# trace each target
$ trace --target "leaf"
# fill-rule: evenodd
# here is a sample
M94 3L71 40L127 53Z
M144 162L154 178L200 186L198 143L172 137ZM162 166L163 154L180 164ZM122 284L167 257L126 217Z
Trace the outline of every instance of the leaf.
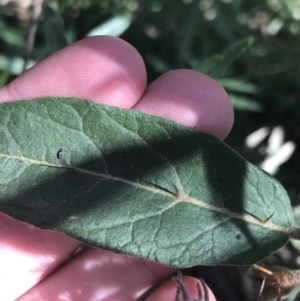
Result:
M233 78L226 78L218 80L218 81L225 89L233 92L237 92L251 94L255 95L259 94L259 89L258 85L248 82L240 78L235 78L231 77Z
M92 30L88 32L86 36L107 35L119 37L120 36L128 29L131 24L131 18L125 16L119 15L111 18L105 22L92 29Z
M195 70L203 73L216 79L219 79L226 76L228 70L233 63L252 45L254 41L254 37L248 37L237 42L233 44L228 47L220 54L216 54L208 58L201 61L194 59L190 59L190 63L191 67Z
M66 32L64 26L64 22L61 16L54 10L51 7L47 6L46 7L43 12L44 14L43 29L44 37L45 35L46 47L49 54L50 54L54 53L63 48L69 45L66 36Z
M293 220L289 200L282 186L269 175L247 162L217 138L180 125L171 121L130 110L123 110L73 98L48 98L0 104L0 211L22 221L41 228L64 232L86 244L151 259L172 266L185 267L203 264L250 264L259 260L276 250L287 242Z
M10 25L10 26L5 22L3 21L4 17L2 20L0 18L0 22L1 40L5 40L5 43L14 45L24 47L24 38L22 37L23 33L20 33L20 29L16 29Z
M244 111L259 112L263 112L264 110L263 106L259 103L248 97L239 95L237 94L229 93L230 98L234 109Z

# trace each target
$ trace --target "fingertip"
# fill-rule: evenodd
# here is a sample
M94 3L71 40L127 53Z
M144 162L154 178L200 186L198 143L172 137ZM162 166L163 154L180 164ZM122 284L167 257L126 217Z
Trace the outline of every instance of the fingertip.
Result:
M175 120L184 125L195 128L204 132L212 134L222 139L226 137L232 128L233 122L233 109L229 97L221 85L211 78L201 73L191 70L182 69L172 71L161 76L148 87L143 97L134 108L144 112L166 118Z
M8 85L0 90L0 102L15 100L49 96L60 97L75 97L84 98L105 104L127 108L132 107L139 99L144 92L147 79L145 66L142 58L135 48L123 40L109 36L97 36L81 40L71 45L48 57L20 76Z

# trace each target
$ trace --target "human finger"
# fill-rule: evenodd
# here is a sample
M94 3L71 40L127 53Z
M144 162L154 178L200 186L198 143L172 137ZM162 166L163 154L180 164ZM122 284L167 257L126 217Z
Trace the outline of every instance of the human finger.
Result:
M144 62L138 52L129 44L123 40L108 36L97 36L78 41L71 45L48 57L30 69L6 86L0 89L0 102L12 101L16 100L50 96L65 97L75 97L88 99L97 102L125 108L131 108L139 99L144 92L146 85L146 74Z
M138 103L133 108L151 114L174 120L184 125L195 128L204 132L212 134L223 140L228 135L233 123L233 109L229 97L223 88L213 79L201 73L191 70L181 69L166 73L157 79L147 87L145 93Z
M117 254L112 252L94 248L87 248L75 256L57 271L23 295L17 301L63 300L70 300L87 301L98 300L107 301L116 300L123 301L140 299L149 289L174 272L172 268L144 259L122 254Z

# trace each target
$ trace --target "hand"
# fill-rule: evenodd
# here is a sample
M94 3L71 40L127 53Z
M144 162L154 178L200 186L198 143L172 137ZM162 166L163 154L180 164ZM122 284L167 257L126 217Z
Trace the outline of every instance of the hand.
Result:
M73 96L123 108L129 108L175 120L180 123L212 134L222 139L229 133L233 120L233 111L227 94L214 80L202 74L189 70L179 70L168 72L146 87L146 73L143 60L134 48L122 40L112 37L100 36L82 40L60 51L41 62L6 86L0 89L0 102L5 102L47 96ZM147 260L88 247L67 260L80 245L78 241L63 234L38 229L14 220L7 216L0 214L0 301L13 301L19 297L18 301L63 300L81 301L98 300L137 300L148 290L173 273L174 269ZM175 301L176 283L171 280L166 282L150 295L146 301ZM183 281L191 297L197 298L197 279L184 276ZM215 300L211 291L209 301Z

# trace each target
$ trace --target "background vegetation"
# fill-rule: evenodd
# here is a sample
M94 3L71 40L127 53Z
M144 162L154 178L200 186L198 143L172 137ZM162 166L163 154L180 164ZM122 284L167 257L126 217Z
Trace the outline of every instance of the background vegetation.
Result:
M264 167L281 181L290 196L297 223L299 219L300 167L299 153L300 131L300 61L299 57L300 35L300 1L286 0L158 0L154 1L138 0L107 0L97 1L79 0L49 1L36 0L30 1L18 1L0 0L0 86L6 84L23 71L24 65L30 66L67 45L88 35L105 34L119 36L135 46L144 58L147 66L149 83L169 69L186 68L193 68L204 72L216 78L227 90L230 95L235 108L235 123L233 129L226 142L254 163ZM219 301L232 300L255 300L250 284L245 275L246 268L226 267L195 267L184 272L204 278L214 291ZM283 265L293 268L299 268L300 263L299 248L295 242L290 244L266 260L265 263ZM233 64L229 64L229 53L235 43L250 36L254 37L254 42ZM265 135L252 144L246 139L249 135L262 127ZM35 35L35 42L31 48L30 41ZM224 53L225 61L219 56L212 55Z

